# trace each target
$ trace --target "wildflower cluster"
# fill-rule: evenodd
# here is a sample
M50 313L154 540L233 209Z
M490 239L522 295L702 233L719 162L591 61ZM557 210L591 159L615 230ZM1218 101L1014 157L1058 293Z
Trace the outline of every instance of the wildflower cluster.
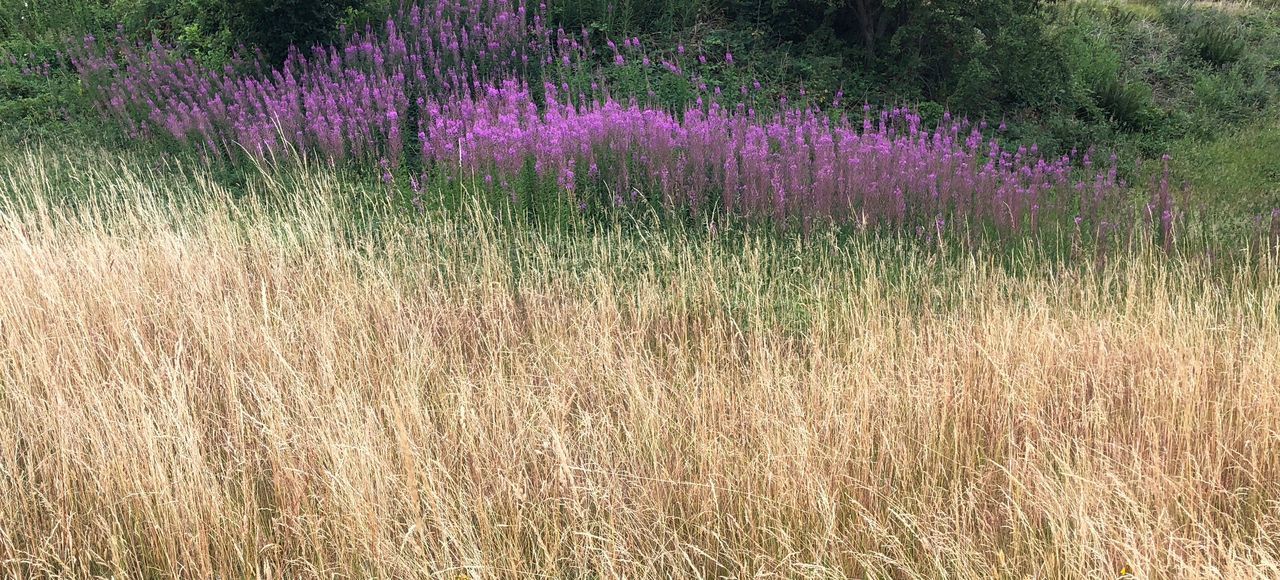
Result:
M474 177L515 192L513 182L531 168L537 178L555 182L578 205L618 206L655 200L670 208L709 209L792 222L830 221L863 226L891 226L932 235L958 220L1012 234L1037 232L1044 223L1101 233L1142 223L1140 206L1129 204L1113 163L1097 166L1088 156L1045 159L1034 147L1007 150L984 124L946 116L938 127L927 129L913 111L901 109L850 116L838 95L830 107L788 103L787 98L761 106L759 82L732 92L711 86L695 71L736 65L732 53L714 57L682 45L668 51L653 51L638 39L606 40L606 50L595 49L587 32L571 34L548 26L546 5L533 6L521 0L436 0L404 7L381 27L351 34L338 46L295 49L279 68L267 69L261 59L241 58L215 70L160 44L132 45L119 36L106 44L88 36L71 56L102 114L118 122L131 137L168 140L214 161L301 154L318 155L332 162L377 165L388 182L406 176L416 190L433 174ZM674 110L657 105L652 94L611 94L603 68L641 66L647 78L681 77L696 91L689 105ZM1166 234L1175 211L1166 195L1147 204Z

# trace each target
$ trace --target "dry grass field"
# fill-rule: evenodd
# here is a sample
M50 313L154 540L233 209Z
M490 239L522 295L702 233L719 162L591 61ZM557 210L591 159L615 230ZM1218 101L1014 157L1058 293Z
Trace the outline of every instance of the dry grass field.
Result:
M642 233L620 225L577 234L504 226L489 210L421 216L373 203L355 206L353 186L321 170L258 179L238 198L197 173L147 168L108 154L30 150L0 154L0 576L13 577L748 578L1101 578L1280 577L1280 273L1273 261L1227 270L1138 248L1105 264L1001 266L991 257L941 258L943 252L890 241L788 240L770 235Z

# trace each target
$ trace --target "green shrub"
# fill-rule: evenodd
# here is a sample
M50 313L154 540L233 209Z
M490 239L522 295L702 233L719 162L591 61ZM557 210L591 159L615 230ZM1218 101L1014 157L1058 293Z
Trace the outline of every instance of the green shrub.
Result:
M1246 48L1245 31L1236 18L1222 10L1199 6L1188 0L1173 2L1164 5L1162 12L1163 19L1168 25L1182 36L1186 45L1195 55L1216 66L1228 65L1237 61L1243 56Z
M18 39L37 40L61 39L64 35L99 29L110 23L111 18L115 12L111 2L75 0L0 0L0 41L10 41Z
M719 9L720 0L561 0L548 3L552 19L568 30L586 29L613 35L626 35L691 29L704 17L714 15Z
M0 50L0 58L5 60L0 66L0 139L19 141L38 136L64 135L80 132L101 137L111 131L100 131L95 119L84 113L85 102L80 97L76 78L60 67L52 67L37 74L24 74L23 68L34 63L23 57L19 66L12 66ZM36 67L42 67L46 63L37 54Z
M141 40L157 39L177 44L194 55L206 60L223 58L238 45L260 48L268 59L278 62L285 57L291 44L303 47L335 40L338 21L366 21L381 18L385 12L375 16L365 5L375 5L384 11L389 5L388 0L208 0L112 0L88 2L77 0L0 0L0 39L11 41L16 38L57 40L88 33L102 34L121 24L129 36Z
M1219 66L1237 62L1245 52L1245 42L1238 27L1233 27L1211 22L1207 22L1198 28L1191 40L1198 50L1198 54L1207 61Z
M583 26L615 37L637 33L666 33L686 42L703 39L709 28L725 27L738 53L769 61L767 70L786 77L783 81L821 95L835 94L836 90L875 86L881 101L934 100L966 113L994 113L1007 106L1047 106L1067 94L1070 75L1062 68L1058 44L1046 33L1048 0L755 0L698 0L642 2L638 0L565 0L549 3L554 23L571 30Z
M1094 96L1098 106L1108 113L1112 121L1122 128L1137 130L1149 128L1153 120L1153 111L1152 90L1150 86L1140 81L1126 81L1117 76L1097 83L1094 88Z
M728 5L728 18L768 32L781 41L799 44L821 35L830 39L800 55L805 59L842 57L846 76L874 77L887 100L929 100L941 102L956 111L973 114L993 114L1010 108L1052 106L1069 95L1070 74L1062 66L1061 46L1049 32L1048 0L931 1L911 0L843 0L769 1L736 0Z
M220 0L222 11L219 19L232 38L247 45L259 48L270 61L278 62L283 60L292 45L306 49L313 45L335 41L338 21L350 10L359 7L359 0Z

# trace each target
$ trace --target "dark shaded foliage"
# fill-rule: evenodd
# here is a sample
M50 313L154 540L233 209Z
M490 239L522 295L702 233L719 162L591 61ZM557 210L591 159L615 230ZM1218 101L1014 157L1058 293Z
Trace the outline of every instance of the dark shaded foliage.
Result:
M359 7L361 0L220 0L221 6L220 24L226 27L232 38L261 50L270 62L282 62L292 45L305 49L314 45L332 43L336 38L337 23L347 11Z
M693 0L685 2L649 2L589 0L567 0L552 3L552 15L569 30L584 27L615 34L659 32L706 22L718 22L751 53L787 49L802 74L812 69L850 89L857 79L871 79L874 86L893 87L893 97L940 102L962 112L990 113L1008 106L1039 106L1058 101L1065 93L1066 73L1058 46L1046 33L1049 0Z

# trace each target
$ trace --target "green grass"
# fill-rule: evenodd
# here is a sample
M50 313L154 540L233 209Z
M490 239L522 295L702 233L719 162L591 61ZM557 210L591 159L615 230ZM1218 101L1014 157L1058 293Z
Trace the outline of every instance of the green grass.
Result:
M1174 148L1175 166L1178 176L1190 183L1192 203L1234 214L1255 214L1269 211L1280 206L1280 119L1267 124L1244 128L1207 142L1189 141L1180 144Z

